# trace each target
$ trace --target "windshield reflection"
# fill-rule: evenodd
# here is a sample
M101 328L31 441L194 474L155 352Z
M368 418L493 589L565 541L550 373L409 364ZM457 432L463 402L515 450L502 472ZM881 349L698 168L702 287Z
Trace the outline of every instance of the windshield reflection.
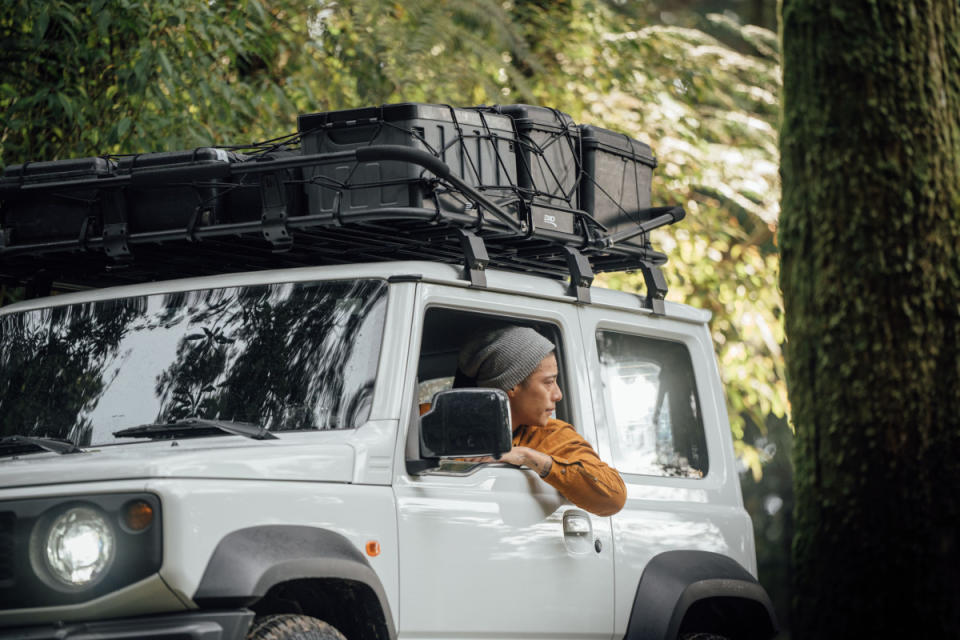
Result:
M121 299L22 312L0 317L0 434L67 438L83 445L116 443L111 432L143 423L166 422L191 417L249 422L274 430L355 428L367 420L380 348L386 301L386 284L378 279L345 282L291 283L201 290Z

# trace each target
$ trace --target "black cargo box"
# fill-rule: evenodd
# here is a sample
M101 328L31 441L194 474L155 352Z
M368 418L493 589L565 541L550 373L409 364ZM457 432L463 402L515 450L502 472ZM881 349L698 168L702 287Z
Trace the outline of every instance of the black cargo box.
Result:
M226 191L224 203L219 212L219 219L222 224L239 223L261 220L264 209L262 190L262 182L265 178L260 174L255 173L238 176L232 179ZM279 170L278 177L283 180L278 189L282 190L285 215L297 215L305 210L305 196L303 186L303 170L297 166ZM249 156L233 156L237 162L267 162L294 158L298 158L303 154L298 150L280 149Z
M308 114L297 117L304 154L334 153L374 145L401 145L423 150L436 156L451 168L454 174L505 208L517 214L515 138L511 121L505 116L433 104L404 103L357 109ZM444 211L462 213L473 206L459 194L422 182L423 168L409 163L388 160L362 161L340 161L305 169L306 189L310 215L327 216L333 223L348 223L352 214L390 207L439 208Z
M0 223L5 230L24 243L39 240L46 241L75 240L88 219L100 215L96 189L87 188L65 193L19 193L5 201L3 209L3 217ZM7 166L1 182L6 185L15 184L36 184L76 180L105 178L113 175L115 163L105 158L96 157L58 161L35 162Z
M580 201L583 208L588 212L612 234L635 226L647 220L636 213L651 208L651 188L652 172L657 163L648 145L626 135L589 125L580 125L580 153L583 166L583 175L580 182ZM638 236L630 244L642 244L645 240Z
M130 233L166 230L172 228L185 228L195 222L194 218L200 213L203 224L218 224L230 220L224 213L224 201L222 196L230 190L230 181L213 179L198 183L193 180L186 179L180 182L167 182L153 185L145 183L126 190L126 220ZM241 159L237 154L217 148L203 147L191 150L158 152L118 157L117 173L121 175L140 169L182 168L186 171L204 165L237 162Z
M519 104L476 107L481 111L507 115L511 118L518 139L517 156L518 183L522 194L534 210L541 205L551 209L583 209L579 201L578 186L580 167L578 146L579 132L571 116L552 108Z

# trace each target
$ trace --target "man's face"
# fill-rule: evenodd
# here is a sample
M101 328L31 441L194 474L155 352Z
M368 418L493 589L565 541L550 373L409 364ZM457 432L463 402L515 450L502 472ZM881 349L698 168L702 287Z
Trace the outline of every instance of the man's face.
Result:
M546 425L562 396L562 392L557 384L558 368L555 356L551 353L541 361L536 370L532 373L522 382L512 389L507 391L510 402L513 430L521 425L540 426Z

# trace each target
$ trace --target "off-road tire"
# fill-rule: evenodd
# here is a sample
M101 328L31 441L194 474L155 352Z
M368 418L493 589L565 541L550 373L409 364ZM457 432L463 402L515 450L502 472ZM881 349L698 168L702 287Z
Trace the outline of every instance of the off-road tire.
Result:
M332 626L318 619L302 615L283 614L279 615L271 615L256 619L247 634L247 640L346 640L345 636Z

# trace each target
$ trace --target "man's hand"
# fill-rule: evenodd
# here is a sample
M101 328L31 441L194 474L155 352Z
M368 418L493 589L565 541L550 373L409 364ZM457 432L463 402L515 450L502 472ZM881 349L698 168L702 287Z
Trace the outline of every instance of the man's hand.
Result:
M552 458L548 455L539 451L527 447L517 446L512 448L509 452L502 454L499 460L495 459L490 456L470 458L464 459L467 461L481 463L503 462L519 466L525 466L534 470L542 477L545 477L549 472L552 466Z

